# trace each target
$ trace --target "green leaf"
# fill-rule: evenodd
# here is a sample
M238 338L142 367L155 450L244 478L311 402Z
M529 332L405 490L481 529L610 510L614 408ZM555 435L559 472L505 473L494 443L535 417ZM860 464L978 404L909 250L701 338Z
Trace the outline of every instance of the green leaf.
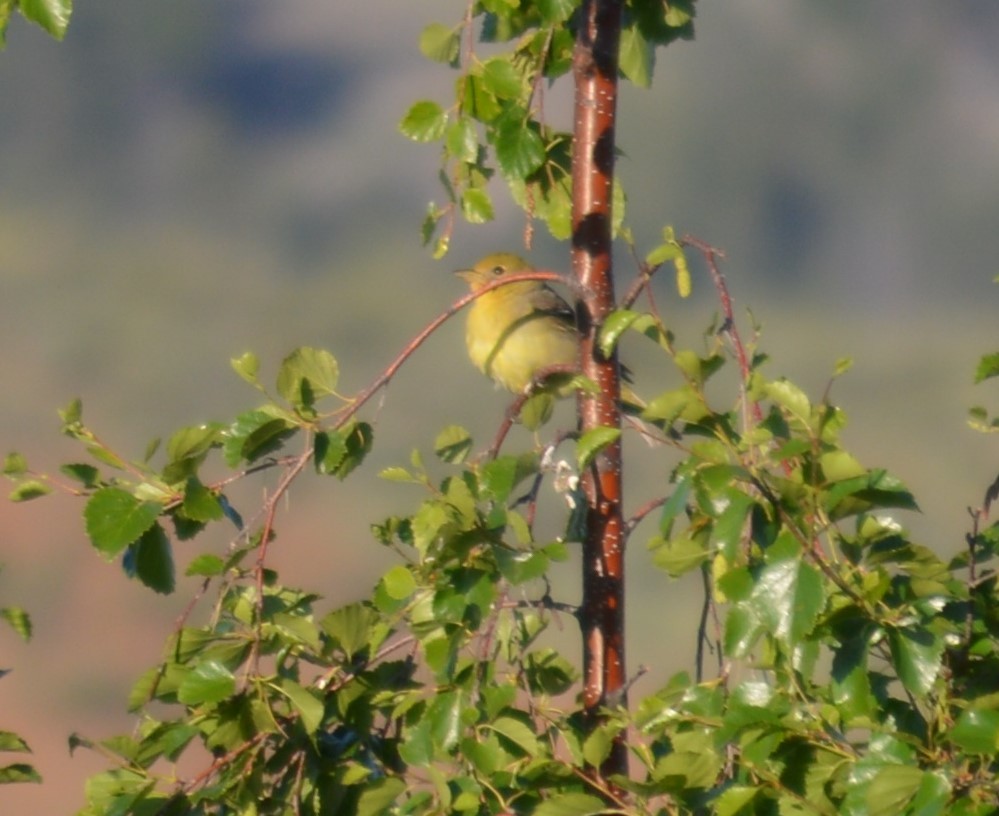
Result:
M914 766L893 764L882 767L871 781L866 793L867 812L868 816L895 816L907 812L906 806L915 795L923 781L924 771Z
M160 524L156 524L145 532L138 541L131 545L126 553L125 563L128 573L138 578L143 584L161 594L171 594L175 587L175 570L170 543Z
M332 354L325 350L308 347L299 347L284 359L278 371L277 382L277 390L289 403L297 408L309 408L319 399L334 394L339 379L339 366Z
M784 408L793 416L803 422L807 422L811 412L811 405L805 393L795 385L786 379L782 379L768 383L766 387L766 395L777 404Z
M57 40L62 40L67 29L72 11L72 0L19 0L18 5L22 15L27 19L37 24Z
M95 548L109 561L126 547L152 528L163 508L158 502L140 501L125 490L115 487L105 487L92 494L85 507L84 514L87 535Z
M513 65L510 57L499 56L489 59L484 63L482 71L482 79L484 87L497 99L519 100L525 93L525 80L522 74Z
M851 454L842 450L834 450L823 454L819 458L819 462L822 468L822 472L825 479L830 482L834 482L863 475L868 471Z
M501 716L489 723L489 727L519 747L528 757L535 757L539 751L539 743L536 735L533 730L520 720L510 716Z
M619 727L609 724L602 727L599 726L590 731L584 740L582 749L585 762L594 767L600 767L611 753L615 739L620 732Z
M604 321L600 329L598 343L602 354L609 357L617 345L622 334L638 320L645 317L642 313L627 309L619 309L612 312Z
M517 585L540 578L547 572L550 562L547 556L540 552L520 552L512 550L500 549L496 554L499 568L504 577L513 585Z
M687 262L686 256L681 252L673 261L676 274L675 278L678 295L682 298L686 298L690 296L692 288L691 276Z
M166 446L166 451L169 463L173 464L189 460L198 460L203 458L219 441L222 429L220 425L213 423L183 428L172 435Z
M18 483L15 487L8 495L9 500L13 502L23 502L32 500L48 494L52 492L52 488L45 482L35 479L30 479Z
M713 527L712 538L729 561L734 562L746 531L746 520L755 505L755 501L748 495L736 489L732 489L725 492L724 500L726 503L725 508L716 520Z
M222 574L225 570L225 561L221 558L213 554L202 554L192 559L185 572L186 575L193 576L214 577Z
M83 463L68 463L60 466L60 472L80 483L85 488L90 489L94 489L99 486L100 478L100 473L97 468L91 465Z
M71 427L79 424L82 420L82 403L80 399L76 398L69 403L65 408L59 410L58 414L63 424L63 430L68 431Z
M42 776L29 764L23 763L15 763L6 766L0 767L0 784L27 783L42 783ZM0 45L2 45L2 39L0 39Z
M339 646L345 653L348 661L352 661L357 654L372 646L373 629L379 625L380 618L376 611L360 603L354 603L333 611L326 615L321 622L322 629L336 641ZM398 577L392 591L397 592L404 588L397 582L406 580ZM415 581L410 585L415 590ZM408 570L403 569L408 575Z
M954 813L949 808L951 804L952 790L949 773L939 770L924 771L919 788L910 803L910 812L918 816L944 816L949 813Z
M653 554L653 563L672 577L679 577L696 568L711 556L711 552L708 546L707 537L703 532L693 532L689 529L684 529L679 534L668 537L656 536L649 541L648 546Z
M465 76L462 98L462 111L481 122L488 123L494 121L502 111L500 104L492 93L488 91L481 76L470 75Z
M949 738L961 749L973 754L994 755L999 749L999 711L994 709L970 708L962 712L948 734Z
M235 467L245 462L252 462L279 449L285 440L295 432L296 427L286 419L264 410L254 410L239 415L223 434L223 455L226 462L230 467Z
M655 61L655 48L642 34L638 26L634 24L621 29L619 57L619 65L621 73L638 87L645 88L650 87Z
M18 735L9 731L0 731L0 751L8 752L29 753L31 752L26 742Z
M756 786L734 785L725 789L714 801L714 816L737 816L742 810L747 805L753 800L760 791ZM746 814L753 812L747 810Z
M258 357L253 352L246 352L238 358L231 358L230 364L234 371L244 380L252 385L259 386L258 376L260 364Z
M988 379L999 375L999 352L983 356L980 360L976 369L974 381L976 384Z
M575 792L568 792L554 795L542 801L532 810L532 816L589 816L605 812L607 807L603 800L593 795Z
M568 20L572 13L579 4L579 0L537 0L535 4L545 23L552 26L558 25Z
M825 602L823 581L817 571L797 558L790 558L770 565L763 570L757 580L752 599L758 618L766 623L771 633L792 647L810 633Z
M22 476L28 472L29 468L26 458L22 454L15 452L11 452L5 457L3 467L3 474L9 477L17 477Z
M182 514L189 520L204 522L217 520L223 517L222 507L216 495L196 478L192 476L187 481L184 492L184 498L181 506Z
M433 23L424 28L419 39L419 47L422 54L430 60L456 67L459 54L460 42L460 35L457 29L438 23Z
M480 475L480 491L483 497L501 503L506 502L514 488L518 484L526 478L537 473L538 465L538 457L533 453L528 453L520 456L504 455L486 463L482 468Z
M278 689L287 696L292 705L301 718L302 724L307 734L312 735L318 730L322 722L324 713L324 703L311 690L307 689L289 678L280 678L277 685Z
M386 777L375 781L365 783L357 801L356 816L384 816L395 801L408 787L406 782L402 779L394 777Z
M381 579L381 583L388 596L396 600L404 600L414 593L417 587L415 580L409 569L399 563L387 571Z
M488 192L483 188L468 188L461 194L461 214L468 223L477 224L486 223L493 220L495 216L492 200Z
M527 398L521 407L519 417L521 424L529 430L534 431L541 427L550 419L554 409L555 399L554 394L543 392L533 394Z
M896 478L882 470L876 469L858 477L841 480L833 483L825 492L823 500L828 511L834 519L839 519L876 509L896 508L914 510L918 510L918 505L910 491Z
M677 241L673 240L669 240L654 248L648 253L645 260L646 264L652 267L656 267L668 261L673 261L682 254L682 249Z
M207 703L217 703L231 696L235 690L235 678L231 671L219 662L214 660L207 660L198 664L183 680L178 689L178 700L187 705L197 706Z
M22 640L26 642L30 640L32 633L32 625L29 615L20 607L16 606L0 607L0 615L15 631L20 636Z
M660 532L665 536L669 536L676 517L687 508L687 500L693 485L693 481L687 474L682 474L677 477L673 491L663 506L659 524Z
M525 179L543 166L546 153L544 143L536 130L522 120L511 116L495 135L494 145L497 159L504 176L515 179Z
M586 431L578 440L576 446L577 466L580 471L584 470L594 459L601 452L619 440L622 429L604 426L600 426Z
M477 161L479 150L478 134L474 120L468 116L461 116L448 126L446 133L446 144L449 155L458 160L470 164Z
M373 429L367 422L357 422L337 432L342 436L343 448L343 454L335 466L324 471L336 475L338 479L343 480L351 472L363 462L373 445ZM327 454L324 458L324 467L328 467L325 461L329 458ZM333 449L331 434L331 449Z
M459 464L464 461L467 455L472 449L473 441L468 431L463 427L456 425L450 425L441 431L437 436L434 443L434 452L442 461L452 464Z
M868 670L868 659L870 652L870 643L865 630L857 635L846 640L836 652L833 658L831 676L831 685L832 699L847 724L855 719L870 716L876 708L877 703L873 695Z
M447 122L447 114L436 102L424 100L413 104L400 123L399 128L403 134L414 141L421 142L429 142L439 139L443 136Z
M894 667L902 683L906 689L918 697L922 697L929 693L940 671L943 648L943 642L927 629L906 629L892 628L887 631L888 640Z
M690 422L695 422L707 415L708 411L703 402L702 398L693 386L688 384L676 389L669 390L658 395L650 401L642 412L641 417L649 421L660 421L670 424L680 419Z
M461 717L465 702L463 693L458 691L450 691L436 694L430 702L424 719L429 725L432 742L436 749L450 752L457 745L461 732L462 721Z

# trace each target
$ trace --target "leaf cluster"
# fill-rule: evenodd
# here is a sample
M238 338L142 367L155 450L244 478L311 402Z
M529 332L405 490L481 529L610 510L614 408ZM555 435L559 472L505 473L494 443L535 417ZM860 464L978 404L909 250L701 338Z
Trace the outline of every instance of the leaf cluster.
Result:
M15 9L27 20L39 26L57 40L62 40L67 30L74 0L0 0L0 51L6 46L6 34L10 19Z
M577 666L548 642L547 629L576 623L577 607L552 595L548 575L578 538L578 474L613 435L557 433L528 450L480 456L466 430L450 425L437 436L429 465L420 451L380 475L416 495L414 510L372 525L374 540L397 556L363 601L331 605L311 591L284 586L267 564L268 548L277 544L279 498L306 472L348 479L373 445L373 428L354 414L355 401L337 394L338 365L330 353L303 347L284 359L271 390L263 385L252 354L233 361L234 370L264 397L263 403L227 422L182 429L135 462L118 455L84 424L76 402L62 412L64 430L87 450L91 463L70 463L56 480L34 473L16 453L5 464L21 501L59 487L84 498L86 530L95 549L158 592L172 591L178 547L210 603L200 624L184 618L165 645L163 660L140 678L129 701L139 723L134 734L78 744L106 754L114 767L90 780L84 814L219 813L529 813L546 815L599 813L992 813L998 804L999 702L990 679L998 672L996 570L999 527L987 524L988 495L961 552L948 560L910 538L893 514L917 508L911 492L883 469L867 468L841 445L845 414L825 396L817 403L787 379L767 377L768 359L729 322L711 326L699 347L682 344L654 313L631 308L610 315L600 341L609 350L629 331L656 345L675 385L649 399L642 417L666 443L653 454L673 461L659 501L632 519L659 514L645 549L664 580L699 571L706 591L692 666L634 704L609 707L597 728L582 713ZM228 486L249 478L274 480L262 508L244 517L227 500ZM549 494L564 507L565 532L538 538L534 513ZM626 778L595 773L624 734L638 767ZM226 551L188 552L211 524L234 529Z
M441 144L440 178L446 197L445 204L430 203L423 229L424 243L433 243L436 258L447 252L457 212L468 223L482 224L495 218L489 183L498 170L515 202L532 218L541 219L555 238L567 239L571 231L571 132L551 125L544 112L544 90L571 70L576 29L581 6L580 0L542 0L515 4L506 0L483 0L474 4L459 25L431 24L421 34L420 49L427 58L460 69L452 100L445 104L425 99L413 103L400 122L400 131L414 141ZM619 66L621 74L643 88L651 83L656 47L692 35L693 0L665 3L654 0L629 0L625 4ZM615 229L624 217L624 195L619 185L615 187Z

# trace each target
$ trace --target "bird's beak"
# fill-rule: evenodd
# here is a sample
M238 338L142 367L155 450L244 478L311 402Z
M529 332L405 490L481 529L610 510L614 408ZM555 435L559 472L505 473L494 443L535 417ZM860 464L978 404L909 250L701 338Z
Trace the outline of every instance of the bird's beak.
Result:
M474 269L469 268L467 269L459 269L454 271L455 275L461 278L470 284L474 282L476 278L476 273Z

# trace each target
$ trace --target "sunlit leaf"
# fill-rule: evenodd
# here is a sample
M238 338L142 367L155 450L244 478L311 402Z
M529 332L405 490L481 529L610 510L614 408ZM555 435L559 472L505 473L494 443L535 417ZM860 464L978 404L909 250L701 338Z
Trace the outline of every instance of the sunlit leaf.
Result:
M253 385L258 385L258 374L260 365L259 358L253 353L248 351L239 357L230 359L230 364L234 371L243 379L247 382Z
M31 639L32 631L32 626L30 617L26 611L18 606L7 606L0 609L0 615L14 630L19 635L23 641L27 642Z
M35 479L29 479L20 482L12 489L8 495L9 500L13 502L24 502L38 498L47 495L52 492L51 486L45 482Z
M409 138L418 142L428 142L436 140L442 137L447 123L447 115L439 104L427 100L414 103L399 124L400 131Z
M339 377L339 366L334 356L326 350L300 346L283 360L277 375L277 390L287 401L298 408L309 407L317 400L335 393Z
M974 381L976 384L988 379L999 375L999 352L983 356L980 360L976 369Z
M23 763L12 763L12 764L0 767L0 784L27 783L42 783L42 776L29 764ZM0 40L0 45L2 45L2 40Z
M25 18L37 24L57 40L62 40L68 27L73 5L71 0L19 0L18 7Z
M577 466L579 470L584 470L598 454L619 440L622 429L602 426L587 430L579 439L576 446Z
M84 514L87 534L93 545L106 559L110 560L154 525L162 509L161 505L155 502L139 500L129 492L117 487L105 487L92 494L85 507Z
M917 767L906 765L886 765L880 769L871 781L866 794L869 816L894 816L906 812L906 805L915 795L923 780L924 772Z
M141 536L138 541L129 546L125 558L125 566L128 573L138 578L146 586L161 594L171 594L175 587L175 570L170 543L160 525L155 524Z
M428 25L422 32L419 41L419 47L422 54L432 61L448 64L456 66L459 53L460 41L459 29L438 23Z
M3 474L10 477L15 477L22 476L29 470L26 458L22 454L15 452L11 452L5 457L2 470Z
M969 708L962 712L948 734L950 740L963 750L976 754L993 755L999 750L999 709Z
M412 574L404 565L396 565L383 575L381 582L389 596L397 600L403 600L409 597L416 589L416 584Z
M484 86L492 95L499 99L510 99L515 100L521 97L525 90L523 76L514 66L508 57L496 57L486 61L483 66L482 73L482 78Z
M893 665L903 685L912 693L921 697L929 693L940 671L943 648L943 642L927 629L906 629L892 628L887 631Z
M396 777L386 777L365 784L358 797L356 809L356 816L382 816L388 812L391 805L407 788L406 780Z
M643 88L650 88L655 59L655 50L653 45L648 42L636 24L622 28L620 36L619 67L623 75L637 86Z
M189 705L198 705L218 702L227 698L235 692L235 678L231 671L217 661L209 660L199 663L182 681L178 690L178 699L182 702Z
M532 812L532 816L590 816L604 812L606 808L605 802L598 797L584 793L571 792L553 795L539 803Z
M512 119L497 131L494 143L497 159L504 175L517 179L526 178L537 170L545 163L545 148L544 143L536 131L524 122Z
M278 687L283 694L287 696L295 710L301 718L302 725L306 732L311 735L318 729L322 722L324 713L324 704L313 692L288 678L281 678L278 683Z

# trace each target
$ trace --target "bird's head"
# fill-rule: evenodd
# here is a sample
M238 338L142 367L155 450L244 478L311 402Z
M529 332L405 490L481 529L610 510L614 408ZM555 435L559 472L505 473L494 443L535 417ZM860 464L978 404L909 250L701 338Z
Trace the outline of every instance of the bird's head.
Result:
M526 260L512 253L494 253L484 257L470 268L457 270L456 274L467 282L473 292L477 291L494 281L500 279L505 276L523 272L531 272L532 268Z

